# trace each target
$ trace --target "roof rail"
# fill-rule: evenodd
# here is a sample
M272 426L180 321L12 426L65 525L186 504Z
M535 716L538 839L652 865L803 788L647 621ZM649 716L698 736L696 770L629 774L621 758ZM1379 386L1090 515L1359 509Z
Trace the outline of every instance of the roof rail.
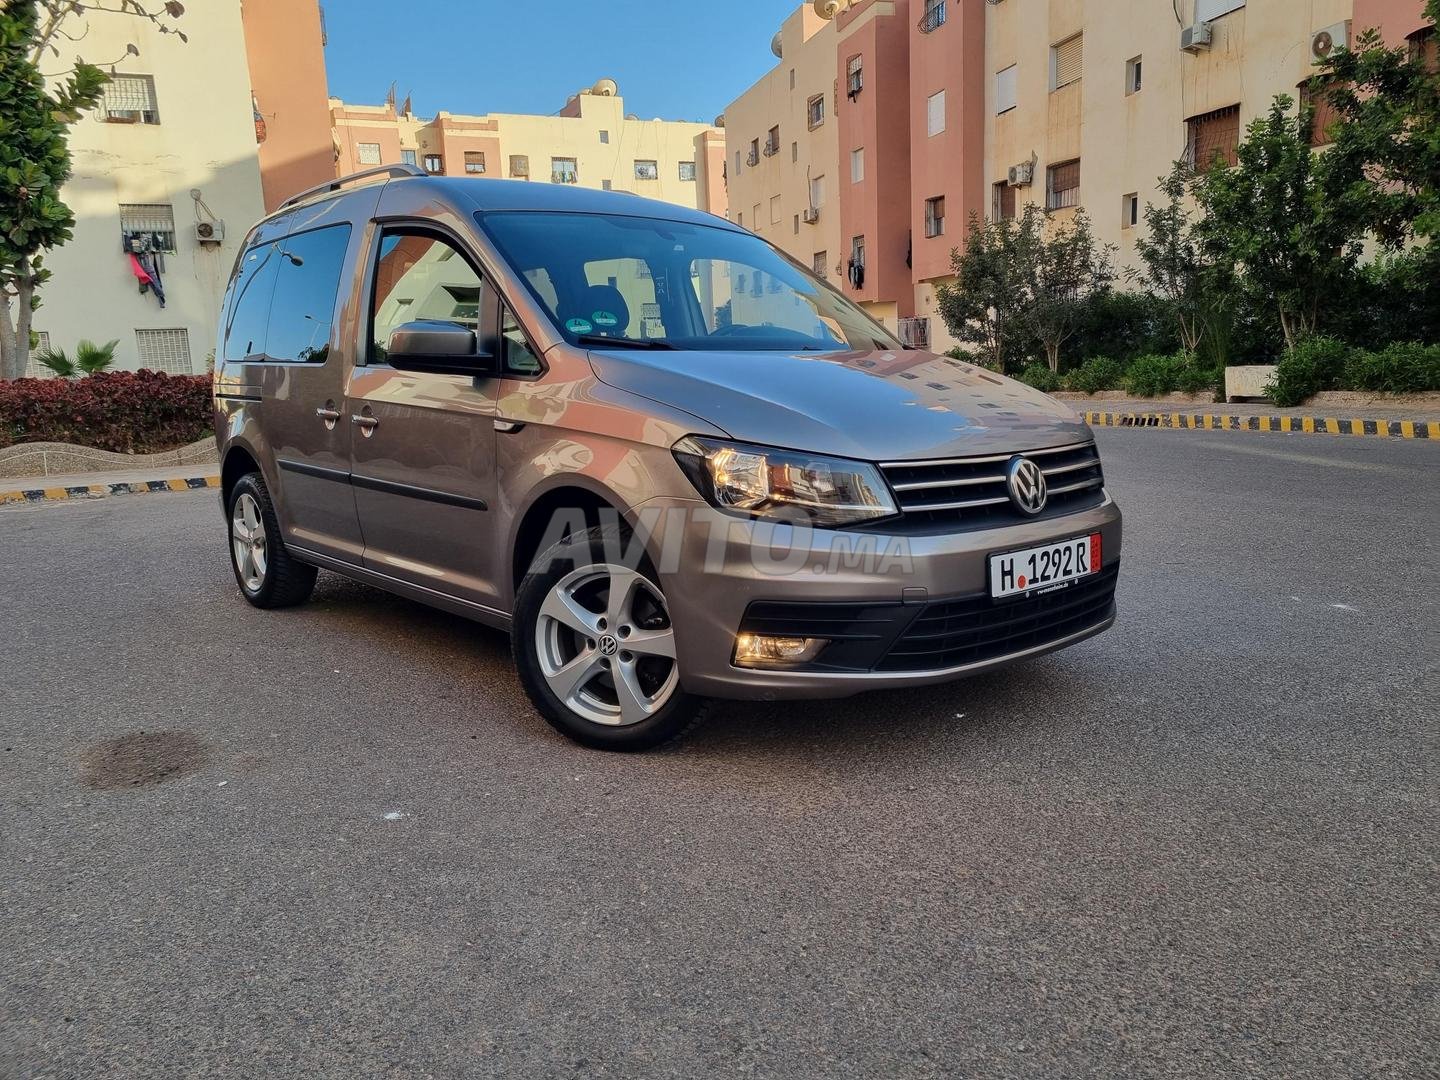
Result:
M379 166L351 174L306 189L292 196L281 203L279 209L283 209L301 202L313 196L339 190L342 186L358 180L383 175L391 177L412 177L428 175L425 171L415 165L401 163Z

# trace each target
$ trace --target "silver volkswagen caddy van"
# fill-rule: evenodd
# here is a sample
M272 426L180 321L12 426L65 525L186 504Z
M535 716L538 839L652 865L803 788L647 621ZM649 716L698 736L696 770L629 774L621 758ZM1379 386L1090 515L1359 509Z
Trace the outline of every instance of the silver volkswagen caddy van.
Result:
M1027 387L964 361L909 349L826 282L758 236L708 214L628 195L512 181L432 178L408 166L385 166L298 195L248 233L225 295L213 395L228 545L241 595L262 609L304 602L320 567L509 631L518 674L534 706L558 730L589 747L647 749L681 734L705 714L707 699L823 697L936 683L1065 647L1111 626L1121 549L1121 514L1108 493L1091 431L1070 409Z

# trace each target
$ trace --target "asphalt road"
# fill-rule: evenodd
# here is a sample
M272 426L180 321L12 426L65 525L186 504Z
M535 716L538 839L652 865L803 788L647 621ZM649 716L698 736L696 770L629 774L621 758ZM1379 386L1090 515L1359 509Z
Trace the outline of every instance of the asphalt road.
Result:
M644 756L601 755L562 742L525 705L500 634L326 575L311 605L285 614L250 610L233 588L212 492L0 510L0 1076L411 1076L1420 1077L1440 1074L1437 877L1440 446L1292 436L1100 430L1110 484L1128 514L1120 624L1102 637L1015 670L936 689L805 705L730 705L679 748ZM177 772L160 784L127 772L143 742Z

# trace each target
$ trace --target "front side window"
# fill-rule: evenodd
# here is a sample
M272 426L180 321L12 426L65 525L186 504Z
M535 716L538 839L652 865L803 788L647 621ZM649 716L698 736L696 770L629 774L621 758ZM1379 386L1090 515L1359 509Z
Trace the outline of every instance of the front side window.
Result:
M542 366L538 356L516 318L508 307L503 307L501 321L501 345L504 370L508 373L519 375L531 375L540 373Z
M279 242L275 258L276 272L265 347L266 358L271 361L310 363L324 363L328 357L334 316L351 226L342 224L298 234Z
M882 327L769 244L746 232L670 220L597 214L496 211L476 216L503 256L527 282L536 300L573 344L660 348L686 351L871 349L898 347L898 342Z
M380 241L372 295L371 324L372 360L383 363L391 333L402 324L416 320L452 322L478 332L481 296L481 279L466 257L450 241L426 232L402 229L386 231Z

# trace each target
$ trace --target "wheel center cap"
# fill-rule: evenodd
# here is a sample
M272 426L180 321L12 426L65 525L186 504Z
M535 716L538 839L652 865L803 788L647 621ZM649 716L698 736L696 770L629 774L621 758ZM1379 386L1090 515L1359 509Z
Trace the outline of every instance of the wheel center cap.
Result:
M599 650L602 656L614 656L618 651L618 642L614 636L606 634L599 639Z

